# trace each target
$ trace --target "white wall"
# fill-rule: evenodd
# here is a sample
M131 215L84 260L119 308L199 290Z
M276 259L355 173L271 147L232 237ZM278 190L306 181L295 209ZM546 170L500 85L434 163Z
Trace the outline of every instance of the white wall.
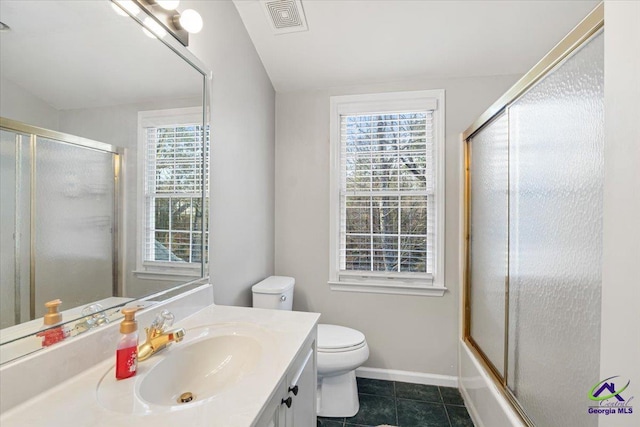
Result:
M35 126L42 127L53 130L58 130L58 111L36 96L27 90L4 78L0 78L0 117L12 119Z
M605 180L604 187L601 349L600 379L618 375L620 382L630 380L629 391L621 395L629 402L629 397L634 396L632 416L619 414L600 417L600 427L628 427L640 425L640 284L638 277L638 265L640 261L640 224L638 220L640 209L640 128L638 124L640 109L640 1L605 1Z
M215 288L216 304L251 305L251 285L265 277L273 274L274 220L274 154L275 92L235 7L231 1L192 1L185 1L181 8L194 8L203 16L204 24L203 32L190 36L190 50L213 71L211 134L212 141L211 218L210 272Z
M289 275L296 278L294 309L322 312L321 322L340 324L360 329L366 336L372 352L366 367L401 370L444 375L457 375L458 297L460 290L458 240L460 231L458 222L459 198L459 165L462 147L459 136L492 102L515 82L519 76L505 76L413 81L361 86L342 87L325 90L278 93L276 99L276 182L275 271L277 275ZM445 285L449 289L444 297L424 297L354 293L331 291L327 283L329 270L329 96L336 95L424 89L446 89L446 224Z

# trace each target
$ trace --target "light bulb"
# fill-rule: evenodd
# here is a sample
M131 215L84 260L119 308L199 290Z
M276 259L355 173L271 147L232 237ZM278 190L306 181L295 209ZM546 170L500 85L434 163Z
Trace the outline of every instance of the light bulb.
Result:
M190 33L196 33L200 32L203 26L203 21L199 13L192 9L185 9L180 15L179 22L181 27Z
M116 6L113 2L111 5L116 12L120 15L124 16L128 16L127 13L122 10L122 8L129 12L130 14L135 16L140 12L140 8L131 0L120 0L116 2L120 5L120 7Z
M167 32L165 29L152 18L148 17L144 19L143 23L147 30L159 38L162 38L166 36Z
M156 3L161 7L166 10L175 10L178 6L180 2L179 0L156 0Z

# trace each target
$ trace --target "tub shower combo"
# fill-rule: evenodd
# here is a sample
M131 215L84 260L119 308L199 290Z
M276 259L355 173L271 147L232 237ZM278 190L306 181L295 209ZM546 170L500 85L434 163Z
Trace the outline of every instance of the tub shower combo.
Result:
M527 426L597 427L598 417L589 413L589 391L600 379L600 297L601 293L604 138L604 38L603 8L601 4L559 44L463 134L465 157L465 236L466 260L464 310L464 342L487 371L505 399Z

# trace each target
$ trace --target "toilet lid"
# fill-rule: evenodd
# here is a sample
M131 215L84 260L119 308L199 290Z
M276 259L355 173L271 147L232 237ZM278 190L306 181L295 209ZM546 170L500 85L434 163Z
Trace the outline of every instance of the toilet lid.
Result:
M284 293L293 288L295 283L295 279L291 277L283 276L271 276L252 286L252 292L255 294L277 294Z
M319 350L323 349L332 350L353 347L364 343L365 339L364 334L359 331L338 325L318 324L318 337L317 346Z

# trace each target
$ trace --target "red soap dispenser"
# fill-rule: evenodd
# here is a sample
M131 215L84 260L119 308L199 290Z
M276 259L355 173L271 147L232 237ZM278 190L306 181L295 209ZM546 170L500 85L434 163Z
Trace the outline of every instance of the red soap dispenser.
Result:
M63 340L69 336L69 330L63 325L56 327L53 326L62 323L62 314L58 312L58 308L61 304L61 299L57 299L45 303L45 307L47 308L47 312L44 316L42 330L35 335L43 338L42 345L43 347L47 347Z
M121 310L125 317L120 326L120 332L122 335L117 347L116 356L116 362L115 373L118 380L132 377L136 374L137 366L137 355L138 341L137 322L135 319L135 313L139 308L128 308Z

